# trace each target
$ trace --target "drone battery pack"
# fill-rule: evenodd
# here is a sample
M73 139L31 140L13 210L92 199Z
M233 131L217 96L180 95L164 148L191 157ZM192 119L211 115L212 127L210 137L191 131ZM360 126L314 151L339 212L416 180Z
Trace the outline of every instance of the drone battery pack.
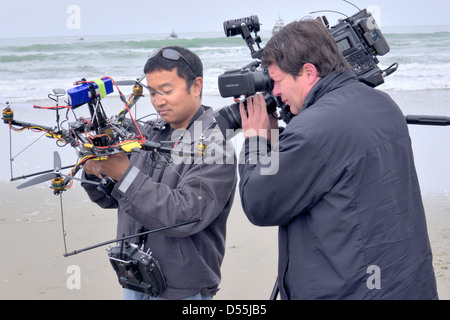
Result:
M92 100L93 98L89 82L76 87L72 88L67 91L69 105L74 109ZM114 91L113 86L113 81L109 78L102 79L97 79L91 84L94 85L97 97L103 98L104 96L113 92Z

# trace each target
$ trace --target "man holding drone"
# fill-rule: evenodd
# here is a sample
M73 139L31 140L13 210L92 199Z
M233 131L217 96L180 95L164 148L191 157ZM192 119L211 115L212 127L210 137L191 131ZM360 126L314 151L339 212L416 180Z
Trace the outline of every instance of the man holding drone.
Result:
M119 280L124 288L124 299L211 299L218 290L221 275L220 270L225 248L226 223L233 201L236 182L236 168L233 154L226 154L223 162L205 162L202 155L200 161L174 161L158 152L142 152L132 154L130 158L124 153L113 156L105 161L89 161L84 164L85 179L97 180L107 176L116 181L110 197L91 184L82 183L92 201L104 208L118 208L118 237L133 235L146 230L159 229L189 221L194 222L127 240L143 252L150 252L157 261L164 279L163 283L146 283L150 286L163 285L153 295L141 283L140 275ZM152 103L162 120L145 125L145 134L148 141L177 141L181 145L195 146L216 123L211 108L202 105L201 97L203 81L203 68L199 57L187 49L179 47L168 47L153 52L144 66ZM118 267L129 273L127 262L119 260ZM123 248L130 247L130 243L122 243ZM200 134L193 129L201 127Z

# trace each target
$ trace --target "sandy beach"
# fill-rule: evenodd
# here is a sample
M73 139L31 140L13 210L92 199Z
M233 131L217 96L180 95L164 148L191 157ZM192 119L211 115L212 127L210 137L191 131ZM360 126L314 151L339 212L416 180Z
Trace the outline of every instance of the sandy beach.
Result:
M60 299L64 300L93 299L121 299L121 288L107 258L106 250L108 246L98 248L69 257L63 257L64 249L59 208L60 201L59 196L54 196L45 184L21 190L14 188L19 183L3 181L0 185L0 240L2 244L0 248L0 299L41 299L45 300ZM223 264L221 288L215 299L222 300L269 300L276 278L277 244L277 228L262 228L251 225L243 213L237 196L228 224L227 249ZM89 201L81 188L75 184L73 189L64 193L64 212L67 225L67 248L69 252L115 238L116 212L98 208ZM424 198L440 299L450 299L450 254L447 250L450 246L450 199L444 196L428 195ZM75 270L79 270L79 283L74 281Z

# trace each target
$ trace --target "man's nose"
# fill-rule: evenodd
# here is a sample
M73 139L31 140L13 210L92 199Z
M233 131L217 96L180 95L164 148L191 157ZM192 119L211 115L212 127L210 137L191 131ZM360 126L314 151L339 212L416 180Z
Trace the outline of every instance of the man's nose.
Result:
M166 102L166 100L164 96L162 95L155 94L152 99L152 102L155 107L161 106L165 104Z
M278 84L274 83L272 92L273 94L273 95L277 96L281 96L281 91Z

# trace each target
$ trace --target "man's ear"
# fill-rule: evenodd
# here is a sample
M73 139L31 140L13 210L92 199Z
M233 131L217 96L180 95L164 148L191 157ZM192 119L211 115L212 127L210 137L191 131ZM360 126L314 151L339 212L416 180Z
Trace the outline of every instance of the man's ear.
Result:
M316 68L313 64L309 63L305 63L303 67L303 72L305 72L308 77L308 78L313 77L313 78L317 77L317 74L318 72Z
M304 74L306 74L308 80L311 84L317 82L319 78L318 75L318 71L316 67L314 65L310 63L305 63L307 64L304 64L302 69Z
M200 96L201 92L202 92L203 82L203 78L199 77L197 77L192 84L191 89L192 93L194 93L196 95Z

